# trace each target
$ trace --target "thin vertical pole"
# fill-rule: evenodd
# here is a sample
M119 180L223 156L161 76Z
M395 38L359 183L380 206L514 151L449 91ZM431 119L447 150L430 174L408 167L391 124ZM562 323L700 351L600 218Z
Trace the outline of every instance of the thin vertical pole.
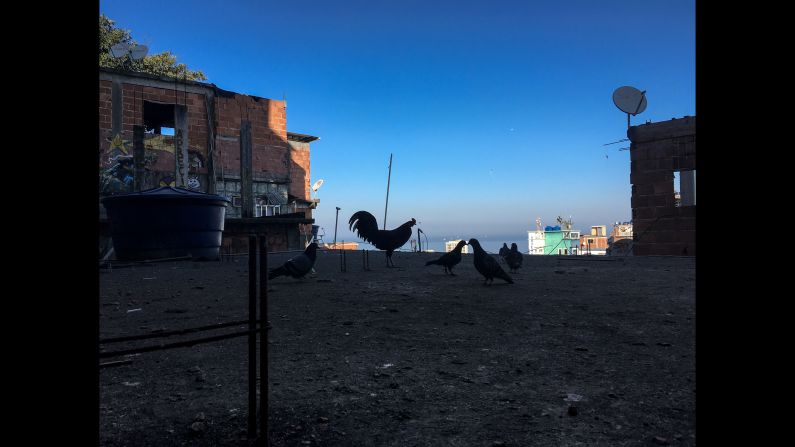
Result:
M339 211L342 209L338 207L336 207L336 215L335 226L334 245L335 250L336 248L337 231L338 217Z
M390 153L389 173L388 178L388 182L386 198L385 212L384 223L384 228L382 229L386 230L386 223L387 217L388 203L389 191L391 179L392 157L393 153Z
M268 319L267 304L268 274L267 245L267 233L261 235L260 240L259 266L260 292L260 359L260 446L268 446L268 350L268 338L267 323Z
M257 431L256 408L257 410L256 393L256 321L257 269L257 237L254 235L249 235L249 263L248 267L249 273L249 323L248 350L248 404L249 408L248 421L248 437L251 441L256 438Z

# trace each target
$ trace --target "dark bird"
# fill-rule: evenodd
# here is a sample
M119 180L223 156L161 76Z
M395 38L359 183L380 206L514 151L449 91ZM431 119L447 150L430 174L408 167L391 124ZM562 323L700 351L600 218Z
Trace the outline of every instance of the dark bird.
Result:
M468 243L462 239L452 251L446 253L437 259L426 262L425 266L432 265L442 265L446 274L449 272L452 276L457 276L452 271L453 267L459 263L460 263L462 257L461 253L462 249Z
M509 275L501 268L497 260L483 250L478 240L473 238L469 240L468 244L474 247L474 265L477 271L483 275L486 279L483 285L491 284L495 278L503 279L509 283L513 283L513 281Z
M502 247L500 248L499 253L501 260L505 260L506 257L510 251L510 250L507 245L507 243L504 243Z
M393 252L404 245L408 241L412 235L412 231L411 227L416 224L416 220L413 218L395 229L391 230L379 230L375 217L367 211L357 211L349 220L349 227L352 231L356 231L359 237L375 246L376 248L386 251L386 255L387 267L394 267L391 258Z
M268 279L271 280L279 276L290 276L294 278L301 278L303 277L312 270L316 259L316 251L318 247L318 244L313 242L307 247L303 253L286 261L282 266L270 270L269 272Z
M505 257L506 262L509 267L511 272L513 272L522 267L523 257L521 252L518 251L517 243L513 243L508 253Z

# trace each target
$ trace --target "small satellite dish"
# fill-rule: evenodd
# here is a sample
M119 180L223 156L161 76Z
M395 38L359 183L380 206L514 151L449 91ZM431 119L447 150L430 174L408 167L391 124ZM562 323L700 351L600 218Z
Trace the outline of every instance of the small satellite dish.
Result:
M323 185L324 181L323 179L319 179L313 184L312 189L312 190L316 192L319 188Z
M633 87L627 86L622 86L615 90L613 94L613 102L618 108L624 112L634 116L644 111L647 106L647 101L645 95L645 91L641 91Z
M148 47L144 45L134 45L130 50L130 54L132 59L137 60L142 59L148 52Z
M118 58L126 56L130 50L130 45L124 42L120 42L112 46L110 49L112 56Z

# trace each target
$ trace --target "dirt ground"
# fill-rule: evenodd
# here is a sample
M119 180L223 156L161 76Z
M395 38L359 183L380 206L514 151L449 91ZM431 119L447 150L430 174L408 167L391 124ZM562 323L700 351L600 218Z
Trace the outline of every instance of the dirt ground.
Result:
M497 280L487 287L473 266L470 253L449 277L440 266L423 266L440 253L395 253L395 269L386 269L383 252L370 252L371 271L362 270L362 251L347 251L347 272L341 272L338 253L319 251L315 274L302 280L279 277L269 285L269 441L272 446L572 446L695 445L695 259L679 257L574 257L526 256L513 285ZM247 339L243 337L199 345L100 360L132 360L128 364L100 369L100 438L102 446L247 446ZM238 257L220 262L168 262L111 269L100 274L100 338L166 331L247 319L248 259ZM242 326L174 337L101 345L104 352L246 330ZM271 268L296 254L271 254Z

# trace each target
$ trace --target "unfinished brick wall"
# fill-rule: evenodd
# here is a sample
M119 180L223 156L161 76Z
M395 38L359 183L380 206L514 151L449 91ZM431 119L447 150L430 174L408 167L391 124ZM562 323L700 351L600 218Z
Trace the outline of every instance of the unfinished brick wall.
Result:
M227 91L210 84L164 78L147 74L100 69L99 92L100 173L101 196L167 185L182 186L199 191L241 197L241 129L244 121L250 123L251 162L250 176L255 204L281 198L282 212L287 212L288 194L310 201L309 182L309 143L290 145L287 134L285 102ZM311 229L311 224L300 222L274 223L269 231L269 250L304 247L299 231L305 228ZM144 126L146 118L151 125L153 117L157 118L155 127L174 127L174 136L145 133L143 150L134 151L133 136L134 126ZM229 206L225 216L229 219L241 216L241 206ZM183 133L186 151L178 150L174 140ZM306 219L312 219L311 208L305 211ZM135 171L126 168L133 159ZM104 208L100 205L100 217L105 218ZM145 118L145 106L153 114ZM225 246L231 243L225 233ZM128 181L131 171L135 182Z
M111 81L100 81L99 96L99 122L100 136L102 140L110 136L111 128L111 114L112 100L111 96L112 92L112 85Z
M223 92L218 96L216 104L217 124L217 137L216 146L225 174L240 178L240 137L241 121L248 120L251 124L252 170L255 180L261 177L286 182L290 180L290 146L287 141L284 101L280 101L250 96L229 92Z
M633 224L633 255L696 255L695 230L696 206L676 206L674 194L674 171L696 170L696 117L685 117L664 122L633 126L626 132L631 142L630 148L632 195L631 201Z
M245 120L251 123L252 180L256 183L269 183L273 191L284 191L285 200L288 193L309 200L309 144L290 145L287 136L285 102L230 92L217 88L211 84L170 82L156 76L100 70L99 94L100 170L105 172L118 162L118 155L127 156L133 154L133 125L144 125L144 102L173 105L185 108L185 122L181 126L187 134L188 175L200 179L200 186L194 189L204 192L210 191L209 183L226 185L237 182L232 189L239 192L240 170L240 136L241 122ZM154 162L147 166L147 172L159 173L155 179L167 178L176 174L175 163L179 163L179 154L170 154L159 150ZM215 130L213 160L209 160L209 137L211 127ZM207 98L214 102L214 116L208 117ZM216 178L209 178L208 165L212 161ZM160 186L156 180L150 187ZM114 123L114 115L119 122ZM230 193L216 189L220 193Z
M581 250L585 251L589 249L594 250L604 250L608 248L608 240L607 236L581 235L579 239L580 246ZM592 241L589 246L588 240Z
M291 175L292 181L290 187L290 194L297 197L307 200L311 200L310 185L310 144L305 142L289 141L292 148L291 155Z

